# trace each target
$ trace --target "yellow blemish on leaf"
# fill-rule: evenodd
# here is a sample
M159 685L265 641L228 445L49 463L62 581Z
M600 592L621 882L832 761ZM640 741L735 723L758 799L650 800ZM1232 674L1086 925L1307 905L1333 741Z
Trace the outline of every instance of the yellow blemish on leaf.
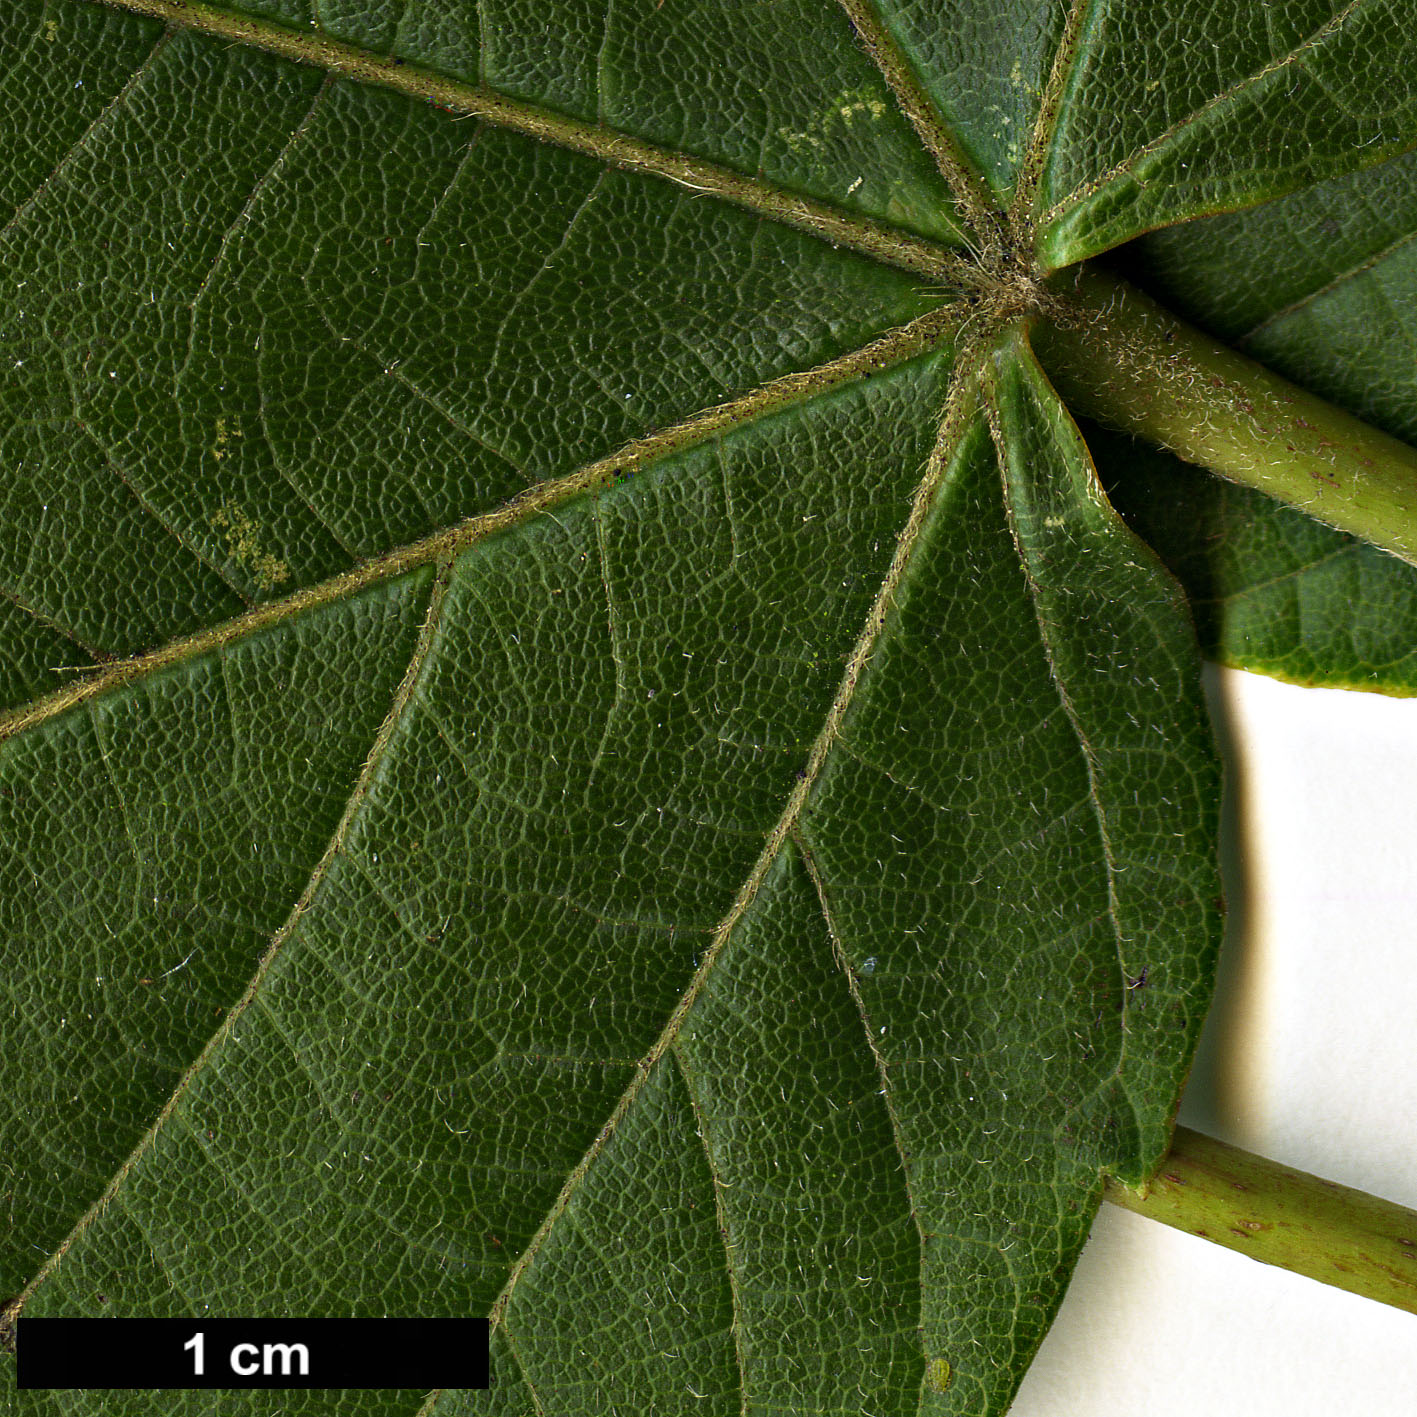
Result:
M945 1393L952 1384L954 1375L951 1363L944 1358L936 1357L928 1361L925 1373L925 1385L932 1393Z
M228 442L242 437L243 433L238 421L234 418L228 423L226 416L220 414L216 419L214 440L210 452L215 461L220 461L226 456Z
M287 564L262 548L258 539L258 526L249 515L236 504L228 501L210 518L213 528L223 533L228 553L250 573L262 591L269 591L289 578L289 570Z
M809 130L800 132L786 128L779 128L776 135L785 143L791 152L800 155L807 147L821 149L823 144L819 136Z
M44 22L44 37L46 41L52 43L57 41L58 37L58 22L53 19L49 19Z
M886 111L886 106L880 99L868 94L847 91L838 96L838 105L837 111L843 123L850 128L859 117L866 116L877 121L883 117Z
M1009 82L1012 87L1020 92L1036 98L1040 95L1041 91L1038 85L1030 80L1024 73L1019 60L1014 60L1009 75Z
M887 104L868 89L845 89L835 95L825 113L802 131L779 127L777 135L793 153L800 155L806 148L821 150L836 130L854 127L858 121L877 122L887 115Z

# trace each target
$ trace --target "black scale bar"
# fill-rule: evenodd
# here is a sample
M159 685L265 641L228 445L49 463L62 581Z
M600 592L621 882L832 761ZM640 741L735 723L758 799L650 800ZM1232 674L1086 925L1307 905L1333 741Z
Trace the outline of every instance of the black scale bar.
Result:
M20 1318L16 1326L17 1386L22 1389L245 1389L256 1388L387 1389L486 1388L489 1384L489 1331L486 1319L237 1319Z

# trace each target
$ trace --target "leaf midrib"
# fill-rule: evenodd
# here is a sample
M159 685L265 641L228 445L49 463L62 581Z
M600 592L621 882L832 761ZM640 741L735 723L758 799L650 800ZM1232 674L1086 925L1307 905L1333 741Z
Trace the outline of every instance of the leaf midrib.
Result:
M449 77L431 69L314 32L298 32L269 20L232 12L194 0L94 0L105 6L210 36L230 40L340 77L393 90L437 107L576 152L618 168L672 181L882 262L944 284L978 283L977 268L948 246L896 226L740 173L728 167L502 95L495 90Z
M759 855L705 951L702 960L652 1046L642 1058L599 1133L566 1180L540 1226L517 1257L488 1314L493 1334L502 1329L518 1283L532 1263L586 1176L662 1060L674 1045L684 1023L706 986L737 927L751 907L762 884L797 827L839 735L857 687L890 616L950 461L950 454L974 410L977 387L977 341L970 338L956 354L947 402L932 451L913 497L910 512L896 540L892 558L849 657L839 686L800 774ZM430 1411L437 1400L435 1394L420 1412Z
M1071 0L1038 110L1009 211L1010 221L1016 230L1032 233L1036 204L1053 139L1064 110L1068 87L1082 51L1081 39L1087 19L1093 8L1093 0Z
M279 600L265 602L240 615L145 652L114 661L52 693L0 713L0 752L5 742L96 696L117 690L181 662L222 647L308 611L328 605L424 565L455 556L477 542L514 527L574 497L608 489L662 459L815 397L853 380L903 364L950 340L968 319L969 309L961 304L945 304L827 363L775 378L734 399L700 411L674 425L632 441L559 478L534 485L495 508L378 555ZM43 623L43 617L21 605Z

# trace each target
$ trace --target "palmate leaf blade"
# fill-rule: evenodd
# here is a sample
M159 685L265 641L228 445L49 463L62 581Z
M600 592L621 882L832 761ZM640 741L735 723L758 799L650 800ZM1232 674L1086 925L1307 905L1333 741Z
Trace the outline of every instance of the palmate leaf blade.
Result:
M1410 155L1261 206L1148 235L1117 254L1127 274L1181 314L1364 419L1409 442L1417 433L1417 384L1411 361L1398 354L1412 343L1411 312L1417 281L1412 242L1417 216ZM1417 571L1399 560L1251 490L1223 483L1178 463L1170 454L1101 432L1089 438L1117 504L1186 584L1206 651L1222 662L1301 682L1409 695L1417 688Z
M984 419L975 418L949 457L938 501L924 525L800 823L800 841L786 841L645 1089L658 1101L683 1086L679 1150L692 1146L689 1104L716 1179L741 1384L695 1385L695 1402L717 1397L727 1411L862 1404L867 1411L1001 1411L1042 1334L1092 1218L1099 1168L1137 1177L1164 1149L1166 1108L1202 1015L1218 903L1213 863L1174 844L1213 830L1217 770L1196 688L1196 655L1173 583L1095 497L1085 453L1035 367L1006 350L996 399L1000 434L1010 451L1017 528L1038 572L1032 588L1021 572ZM626 1195L624 1134L617 1132L589 1172L502 1319L523 1371L550 1409L613 1411L616 1370L638 1339L662 1364L685 1294L645 1292L649 1275L722 1296L719 1256L695 1263L689 1249L645 1266L624 1241L639 1228L625 1217L611 1236L582 1214L599 1194ZM642 1303L605 1321L609 1342L570 1310L553 1348L540 1325L567 1279L603 1265ZM1097 695L1121 652L1142 672L1129 710ZM848 1262L857 1287L839 1316L823 1300ZM821 1339L844 1323L855 1359L847 1369ZM917 1226L924 1259L920 1307L909 1242ZM1059 597L1084 601L1086 619L1056 618ZM802 1036L818 1040L810 1070L793 1067ZM902 1175L879 1165L886 1134L893 1140ZM636 1156L664 1154L656 1132L632 1149ZM655 1410L676 1410L670 1391L656 1392ZM1085 579L1068 572L1069 553L1089 568ZM672 1213L661 1191L647 1213ZM1078 822L1099 835L1082 848ZM902 1343L919 1324L920 1350ZM1099 563L1114 583L1098 591Z
M1008 498L988 433L961 390L940 456L928 457L944 396L945 357L856 365L853 386L804 385L793 408L746 407L741 426L692 447L669 440L628 482L589 484L457 552L453 565L246 619L152 677L25 727L21 748L117 713L131 762L95 727L86 842L138 867L114 878L132 929L151 938L170 901L146 895L143 827L162 837L172 770L195 805L266 735L276 781L302 794L280 673L214 754L197 732L203 693L250 649L282 665L302 633L380 682L360 708L369 754L310 769L333 789L272 882L219 871L202 908L261 913L261 964L207 1043L135 1000L135 1017L167 1032L170 1093L150 1081L20 1248L49 1250L65 1212L73 1230L27 1293L26 1312L457 1311L494 1304L500 1392L445 1397L442 1410L749 1407L875 1403L881 1410L1001 1411L1057 1305L1107 1168L1135 1179L1156 1159L1205 996L1214 932L1214 771L1183 613L1170 583L1097 499L1085 451L1022 344L1013 341L985 382ZM39 390L86 440L137 439L126 474L167 476L178 544L241 602L330 575L705 405L837 354L937 301L919 282L756 218L503 131L459 130L409 99L141 25L153 47L20 216L23 225L67 198L63 234L110 222L38 304L51 322L156 284L158 339L122 322L116 399L50 340ZM153 132L201 143L169 84L198 75L286 91L238 189L229 154L173 160L193 233L174 262L110 205L155 168ZM21 932L73 926L75 863L31 850L12 859ZM527 312L518 374L473 323L506 289L552 294ZM185 423L186 401L236 382L232 403L289 426L235 431L224 403ZM833 179L907 130L862 97L878 147L832 149ZM164 388L164 318L187 304L182 390ZM158 982L180 1021L202 1007L185 954ZM414 6L412 32L446 41L455 7ZM530 190L565 198L538 247L533 204L505 210ZM73 1049L53 1090L93 1100ZM186 821L194 853L230 834L228 822ZM389 624L352 635L341 618L381 602ZM412 1411L412 1400L363 1395L339 1410ZM379 248L360 222L405 198ZM135 563L147 601L191 611L188 591L164 596ZM62 975L46 998L48 1029L67 1027ZM443 222L475 255L421 244ZM984 1036L985 1098L962 1066ZM33 662L53 645L43 621L19 647ZM371 479L360 429L378 436L385 463ZM91 911L78 931L80 959L107 922ZM838 193L803 156L801 190ZM452 464L472 477L448 488L419 480ZM939 495L905 505L923 466ZM1133 675L1123 706L1094 685ZM503 224L479 249L467 216ZM281 1399L282 1410L328 1410L326 1398ZM977 659L944 654L942 622ZM141 761L159 743L173 760L160 774ZM78 297L96 267L103 303ZM909 204L879 214L921 228ZM157 399L178 411L163 440Z
M5 235L5 451L25 473L5 486L0 590L32 623L12 615L6 662L66 666L147 649L491 507L539 479L568 472L632 438L780 375L816 364L929 307L920 281L665 182L630 176L550 145L455 118L368 85L323 82L320 70L124 15L91 127L49 150L52 174L26 188ZM68 25L95 6L23 4L7 20L18 60L36 48L56 90L98 85L85 42L108 39ZM50 675L17 669L16 698L41 691Z
M806 486L778 481L774 443L815 425L818 445L858 460L863 398L877 415L879 471L897 468L898 436L939 400L938 377L926 363L731 436L649 477L463 554L356 822L255 998L34 1298L28 1312L190 1310L202 1285L243 1309L417 1304L423 1312L483 1302L515 1275L502 1327L543 1410L609 1411L618 1397L665 1410L828 1399L873 1383L878 1410L998 1411L1045 1327L1097 1201L1099 1167L1138 1174L1165 1138L1137 1127L1170 1094L1204 1002L1187 955L1206 950L1214 906L1190 893L1157 914L1152 843L1105 800L1153 757L1156 727L1099 723L1091 771L1073 723L1095 715L1085 676L1098 669L1074 624L1045 629L1017 558L983 419L970 426L819 784L743 916L648 1071L636 1069L727 903L709 881L746 872L755 838L788 796L804 730L733 745L740 786L696 774L698 828L656 802L679 782L706 688L734 694L742 728L764 712L819 718L836 656L817 643L816 689L797 705L757 643L732 650L765 590L754 569L802 525L814 484L836 554L885 543L875 497L846 509L831 459ZM1077 505L1080 450L1038 375L1010 352L995 402L1013 462L1019 534L1045 560L1070 544L1153 583L1150 606L1174 611L1174 591L1096 504ZM1181 701L1143 682L1134 705L1192 725L1162 756L1168 830L1212 812L1213 772L1181 620L1179 657L1128 645L1191 687ZM636 587L687 578L677 634L666 647L661 613ZM884 781L925 801L954 791L955 803L872 816ZM1117 875L1070 827L1095 812L1115 839ZM735 566L738 611L699 590L705 565ZM856 619L881 565L840 590L837 637ZM528 712L532 668L581 710ZM501 864L457 883L455 862L483 859L502 840ZM1126 921L1128 868L1155 924ZM1203 846L1183 864L1201 894L1214 888ZM947 680L939 697L908 697L923 665ZM457 788L429 815L431 778L461 774ZM987 901L985 916L949 928L955 901ZM1077 692L1071 716L1051 678L1049 655ZM1013 917L1021 952L990 948ZM1131 1046L1146 1063L1133 1080L1118 1061ZM821 620L796 610L794 643ZM955 704L950 732L936 726L939 701ZM1044 883L1067 897L1029 909ZM192 1214L175 1210L183 1192L204 1197ZM981 789L1009 804L978 814ZM534 803L560 803L538 826Z
M32 1302L110 1311L123 1304L190 1312L192 1286L215 1285L236 1306L462 1312L489 1303L652 1042L792 785L898 529L940 396L938 374L913 365L803 412L744 429L598 501L583 501L478 549L450 588L421 684L402 721L412 743L394 746L309 918L288 940L245 1023L195 1082L102 1219L91 1224ZM195 1166L219 1188L226 1262L168 1211L177 1177ZM823 451L785 479L782 455L805 441ZM252 1265L250 1254L273 1256L270 1227L286 1228L284 1261ZM237 1114L298 1118L252 1136ZM320 1091L313 1080L353 1068L361 1081ZM356 1151L334 1137L367 1126L369 1137ZM326 1298L311 1293L312 1274L329 1276ZM341 1232L336 1214L369 1233ZM844 480L839 460L867 475Z

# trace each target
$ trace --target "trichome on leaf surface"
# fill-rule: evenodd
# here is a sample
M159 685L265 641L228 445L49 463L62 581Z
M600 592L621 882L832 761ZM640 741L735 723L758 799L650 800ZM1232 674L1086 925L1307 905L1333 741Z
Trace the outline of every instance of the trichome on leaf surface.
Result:
M1209 994L1221 923L1215 852L1219 768L1199 687L1200 651L1300 681L1412 693L1417 602L1410 556L1417 384L1389 352L1411 333L1417 72L1410 12L1392 2L775 0L775 4L319 0L10 0L0 17L5 112L24 115L1 142L0 931L5 961L3 1292L16 1314L491 1314L495 1387L488 1393L246 1393L239 1411L398 1413L1003 1413L1057 1307L1108 1177L1140 1185L1160 1160ZM204 1396L71 1392L65 1412L206 1412ZM4 1366L11 1410L50 1411Z

